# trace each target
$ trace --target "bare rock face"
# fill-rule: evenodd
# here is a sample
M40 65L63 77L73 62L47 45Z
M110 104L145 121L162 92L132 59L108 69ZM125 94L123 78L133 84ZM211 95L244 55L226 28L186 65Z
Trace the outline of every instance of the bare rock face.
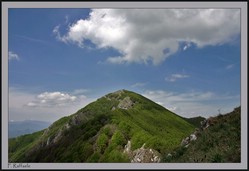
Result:
M117 109L120 108L118 109L123 109L127 110L133 107L136 102L132 101L130 97L128 96L124 96L125 90L119 90L115 92L107 95L103 97L105 97L108 100L113 100L118 102L118 105L113 106L111 109L112 111Z
M195 141L203 130L204 132L206 128L207 129L210 126L215 124L217 122L212 118L214 117L210 117L210 118L204 120L200 122L201 126L200 128L196 128L196 130L191 134L187 137L182 140L181 145L181 146L188 147L191 141Z
M197 136L200 132L200 129L196 128L196 130L191 134L187 137L182 140L181 145L182 146L188 147L191 141L193 141L197 140Z
M124 153L128 153L128 155L131 151L131 141L129 140L127 144L128 145L125 145Z
M56 136L51 137L53 136L49 136L46 141L45 141L41 143L41 147L49 146L49 145L57 143L62 137L63 135L63 131L66 130L70 129L71 127L69 123L66 123L63 127L59 129L59 131L54 135ZM51 128L51 126L48 128L47 129L43 134L43 136L46 136Z
M126 97L120 101L120 102L117 107L123 109L127 110L127 109L131 108L134 104L134 102L129 98L131 97L126 96L128 97Z
M132 163L159 163L161 159L160 156L159 152L156 152L158 151L152 149L148 149L144 148L145 144L140 148L133 151L131 151L131 141L128 141L127 145L125 145L124 153L127 153L130 158Z
M133 152L133 159L130 161L133 163L159 163L161 159L160 158L156 151L152 149L145 149L141 148L136 150Z
M201 121L201 129L204 130L210 126L209 120L208 119L204 119L206 120Z

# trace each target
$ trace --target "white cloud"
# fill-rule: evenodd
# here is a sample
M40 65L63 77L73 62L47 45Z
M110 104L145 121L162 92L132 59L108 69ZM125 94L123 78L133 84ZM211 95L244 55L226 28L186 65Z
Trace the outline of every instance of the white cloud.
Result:
M35 100L28 103L27 106L34 107L38 106L49 107L62 106L66 106L70 105L74 102L75 102L77 98L76 96L72 96L66 93L58 92L45 92L38 95L37 95Z
M231 65L227 65L226 68L227 69L232 69L234 66L234 64L229 64Z
M94 100L94 99L86 96L82 94L73 96L69 94L73 93L51 92L46 92L38 94L33 93L16 88L10 87L9 90L9 118L12 120L22 120L29 119L49 121L54 121L61 118L61 117L70 115L74 113L80 109Z
M178 79L188 78L189 76L190 75L182 74L173 74L169 77L166 77L165 80L170 82L174 82Z
M222 95L216 95L215 93L211 92L195 92L195 91L184 93L169 92L160 90L150 91L152 90L146 90L142 95L154 101L168 109L182 116L187 117L203 116L205 117L217 115L220 108L225 112L229 112L233 110L234 107L238 107L235 105L239 105L240 101L240 96L238 95L230 95L226 94Z
M36 107L37 105L38 104L33 102L29 102L28 101L27 106L32 107Z
M18 55L15 53L11 51L9 51L8 54L8 59L11 60L19 60L20 59Z
M60 27L60 25L59 25L55 27L54 26L53 33L56 34L56 39L61 41L65 43L67 43L66 39L62 37L61 36L59 31Z
M120 52L120 56L110 56L107 61L114 63L129 63L133 62L140 63L147 63L151 61L155 64L159 64L179 49L179 42L188 42L184 48L186 50L191 43L195 43L197 47L201 47L209 45L220 45L232 41L234 37L240 33L240 9L93 9L87 19L81 19L70 25L66 34L61 35L59 31L59 26L56 26L53 31L56 35L57 39L66 43L74 43L81 47L84 47L84 41L89 40L99 48L113 48Z

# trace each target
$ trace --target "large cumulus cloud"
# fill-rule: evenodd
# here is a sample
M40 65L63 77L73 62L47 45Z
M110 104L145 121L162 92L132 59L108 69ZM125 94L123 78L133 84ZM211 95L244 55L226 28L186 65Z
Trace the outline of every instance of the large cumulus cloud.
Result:
M179 49L179 42L185 42L188 44L192 43L199 47L210 45L220 45L231 41L240 34L240 9L93 9L89 15L89 18L79 20L69 26L67 33L62 35L60 32L60 27L56 26L53 31L56 35L57 39L66 43L74 43L81 47L85 47L85 41L89 40L99 48L113 48L120 52L121 56L110 56L107 60L113 63L124 63L129 62L146 63L151 61L155 64L159 64Z

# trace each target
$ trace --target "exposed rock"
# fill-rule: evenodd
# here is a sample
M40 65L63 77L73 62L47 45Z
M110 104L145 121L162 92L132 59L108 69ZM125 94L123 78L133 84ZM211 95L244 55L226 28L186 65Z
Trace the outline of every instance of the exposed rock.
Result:
M161 159L160 160L159 154L158 152L152 149L145 149L144 147L145 143L141 148L133 151L133 154L131 162L134 163L159 163Z
M71 124L74 125L78 125L80 122L77 116L78 115L76 115L72 117L71 120Z
M128 97L126 97L122 100L120 102L117 107L123 109L127 110L127 109L131 108L134 104L134 102L129 98L131 97L126 96Z
M131 141L129 140L127 144L125 146L124 153L128 153L128 155L131 151Z
M181 146L183 146L187 145L190 141L189 142L189 137L187 137L183 139L181 143Z
M128 109L132 107L136 102L133 102L129 96L124 97L125 93L125 90L119 90L117 91L104 96L105 99L106 97L106 99L111 101L112 100L116 101L117 103L118 101L118 105L113 106L111 109L112 111L117 109L118 108L127 110Z
M191 134L190 137L190 141L195 141L197 138L198 137L194 134Z
M195 141L200 133L206 129L210 126L216 124L217 121L212 117L209 118L204 120L200 122L201 124L201 125L200 129L196 128L195 132L191 134L187 137L182 140L181 145L187 147L188 147L191 141Z
M195 141L197 138L197 133L198 133L196 130L195 132L191 134L191 135L187 137L182 140L181 145L182 146L188 147L191 141Z
M63 132L61 128L60 130L56 135L54 139L53 138L52 143L54 143L54 144L58 142L61 138L62 136L62 132Z
M151 149L146 149L145 146L145 142L142 147L133 151L131 151L131 141L127 141L129 142L125 145L124 153L127 153L130 158L132 163L159 163L161 159L159 156L160 156L160 153L155 150Z
M69 129L70 127L69 123L68 122L65 126L66 129Z
M46 136L49 132L53 126L53 124L51 124L48 128L44 129L46 130L44 131L42 136Z
M59 129L57 133L53 136L49 136L46 141L41 142L40 146L42 147L49 146L49 145L57 143L61 138L63 134L63 131L70 129L71 127L69 123L66 123L63 127ZM49 131L51 128L50 129L51 125L49 128L47 128L43 134L43 136L47 135Z
M209 127L210 126L209 123L208 119L204 119L206 120L201 121L201 129L203 129L203 130Z

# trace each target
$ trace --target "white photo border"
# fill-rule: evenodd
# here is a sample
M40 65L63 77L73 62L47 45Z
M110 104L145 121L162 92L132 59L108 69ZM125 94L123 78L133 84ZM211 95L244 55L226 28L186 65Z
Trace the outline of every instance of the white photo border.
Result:
M161 170L168 169L247 169L248 165L247 166L248 149L247 145L248 141L247 132L247 116L248 112L247 105L247 89L248 85L247 74L247 59L248 55L247 50L247 25L247 2L206 2L195 2L191 1L175 2L158 2L160 1L150 2L147 1L143 2L133 2L117 1L111 2L105 1L101 2L64 2L66 1L58 2L28 2L16 1L14 2L2 2L2 109L2 138L2 145L1 149L2 153L2 169L12 169L13 163L8 163L8 9L11 8L154 8L152 9L161 8L239 8L241 11L241 163L158 163L154 164L144 163L95 163L92 164L88 163L22 163L22 165L27 167L22 169L100 169L157 169Z

